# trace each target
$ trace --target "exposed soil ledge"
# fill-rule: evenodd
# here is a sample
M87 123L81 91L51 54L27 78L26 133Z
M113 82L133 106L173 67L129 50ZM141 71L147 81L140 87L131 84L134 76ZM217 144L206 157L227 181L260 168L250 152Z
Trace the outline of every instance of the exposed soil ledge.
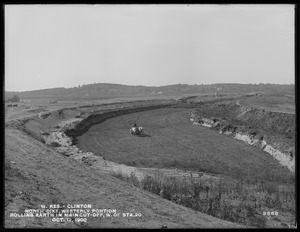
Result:
M235 104L228 104L216 103L218 104L204 105L200 108L193 111L190 116L190 120L195 124L205 126L215 130L218 130L220 134L230 135L235 139L241 140L252 146L256 146L271 155L282 164L280 165L287 167L291 172L295 173L295 148L294 144L295 140L295 115L291 114L273 112L269 112L262 109L258 109L251 107L246 107Z

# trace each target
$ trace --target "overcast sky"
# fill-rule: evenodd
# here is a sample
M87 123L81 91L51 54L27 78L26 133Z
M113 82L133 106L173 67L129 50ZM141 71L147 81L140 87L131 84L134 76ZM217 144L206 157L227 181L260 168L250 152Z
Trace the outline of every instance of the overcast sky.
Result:
M99 83L114 83L130 85L138 85L157 86L173 84L250 83L264 83L289 84L294 83L295 76L294 69L294 5L257 5L5 5L5 91L21 91L61 87L72 87L84 84Z

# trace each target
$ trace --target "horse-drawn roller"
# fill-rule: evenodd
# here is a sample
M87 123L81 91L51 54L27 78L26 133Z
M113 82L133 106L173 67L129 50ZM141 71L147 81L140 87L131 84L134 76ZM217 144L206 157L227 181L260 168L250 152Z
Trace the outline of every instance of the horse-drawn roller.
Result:
M143 133L143 127L139 126L141 127L133 127L130 129L130 133L133 135L139 135Z

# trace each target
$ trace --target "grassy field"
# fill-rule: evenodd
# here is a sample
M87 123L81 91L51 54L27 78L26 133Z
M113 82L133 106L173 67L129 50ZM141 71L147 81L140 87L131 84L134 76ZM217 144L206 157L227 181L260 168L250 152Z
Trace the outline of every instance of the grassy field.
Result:
M244 97L241 101L240 99L240 104L242 105L264 109L268 111L278 112L291 113L295 114L295 97L291 96L266 95L262 95L264 96Z

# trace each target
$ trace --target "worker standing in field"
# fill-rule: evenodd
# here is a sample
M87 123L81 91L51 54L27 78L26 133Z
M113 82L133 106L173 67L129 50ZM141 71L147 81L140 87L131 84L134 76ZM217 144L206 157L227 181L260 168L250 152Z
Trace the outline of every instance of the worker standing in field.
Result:
M133 126L134 132L137 133L138 129L136 122Z

